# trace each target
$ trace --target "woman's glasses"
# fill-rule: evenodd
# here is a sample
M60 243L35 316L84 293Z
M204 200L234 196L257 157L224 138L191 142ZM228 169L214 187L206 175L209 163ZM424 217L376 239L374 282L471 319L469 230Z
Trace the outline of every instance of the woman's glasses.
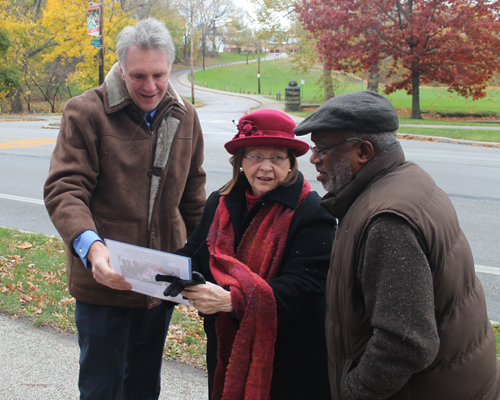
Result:
M250 162L252 164L259 164L263 162L264 160L268 159L273 164L277 166L281 166L285 163L288 158L289 157L284 157L280 155L274 155L270 157L264 157L261 155L252 155L250 156L244 156L244 158Z

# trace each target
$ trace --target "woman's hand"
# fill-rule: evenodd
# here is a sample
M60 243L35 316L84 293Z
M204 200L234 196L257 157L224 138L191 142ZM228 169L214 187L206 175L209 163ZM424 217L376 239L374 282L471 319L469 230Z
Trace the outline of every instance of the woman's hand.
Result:
M234 309L232 304L230 292L221 287L210 282L204 284L186 287L186 289L180 293L191 301L190 302L196 309L204 314L214 314L218 312L230 312Z

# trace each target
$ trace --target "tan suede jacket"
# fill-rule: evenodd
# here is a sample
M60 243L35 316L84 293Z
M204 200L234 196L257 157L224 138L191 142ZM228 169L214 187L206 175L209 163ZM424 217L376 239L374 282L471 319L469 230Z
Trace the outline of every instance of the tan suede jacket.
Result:
M201 217L206 199L205 185L206 177L203 167L203 136L197 115L192 105L179 95L170 84L165 98L160 102L150 128L146 123L141 112L131 101L117 63L106 77L104 84L68 101L64 109L59 135L51 160L50 170L44 189L45 203L51 219L67 246L67 273L69 292L77 299L88 303L132 307L152 307L160 301L129 291L116 291L97 283L73 250L73 242L85 230L94 230L102 239L108 238L141 246L172 252L183 246L188 235L193 231Z

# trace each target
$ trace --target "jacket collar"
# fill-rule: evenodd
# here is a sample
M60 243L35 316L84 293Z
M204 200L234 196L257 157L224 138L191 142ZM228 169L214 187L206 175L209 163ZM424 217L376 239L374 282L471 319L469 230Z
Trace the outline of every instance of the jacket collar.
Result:
M133 103L121 74L119 63L115 63L105 78L104 85L104 104L106 113L112 113L121 109L128 105ZM158 109L161 109L163 104L169 99L170 100L174 99L185 109L185 104L180 96L173 87L170 81L169 81L166 94L158 106Z
M366 165L356 176L337 196L328 193L322 198L321 205L324 207L335 217L340 221L346 214L350 207L363 191L365 191L371 184L395 169L398 166L404 164L405 158L403 150L399 142L397 142L388 149L384 151Z

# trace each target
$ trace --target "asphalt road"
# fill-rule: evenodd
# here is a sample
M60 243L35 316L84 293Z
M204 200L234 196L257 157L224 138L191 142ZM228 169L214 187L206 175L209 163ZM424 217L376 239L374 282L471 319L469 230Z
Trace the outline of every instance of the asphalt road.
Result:
M420 164L449 195L455 206L463 229L470 242L475 259L477 273L485 287L490 315L494 320L500 320L500 208L500 148L496 148L424 141L401 140L407 158ZM58 133L58 129L43 129L50 120L22 121L0 122L0 226L6 226L34 232L42 232L50 235L57 234L48 217L43 204L43 184L49 168L50 157ZM207 188L208 193L219 188L230 179L231 171L228 161L229 155L222 146L237 133L234 124L246 111L262 106L258 101L236 95L222 95L209 91L196 90L195 97L203 102L203 106L197 109L204 132L206 150L204 167L208 173ZM307 155L298 160L300 168L315 190L324 195L323 187L315 180L316 172L309 162ZM190 89L178 83L177 79L182 73L173 71L172 79L178 91L185 96L191 96ZM267 101L264 107L277 107L275 103Z

